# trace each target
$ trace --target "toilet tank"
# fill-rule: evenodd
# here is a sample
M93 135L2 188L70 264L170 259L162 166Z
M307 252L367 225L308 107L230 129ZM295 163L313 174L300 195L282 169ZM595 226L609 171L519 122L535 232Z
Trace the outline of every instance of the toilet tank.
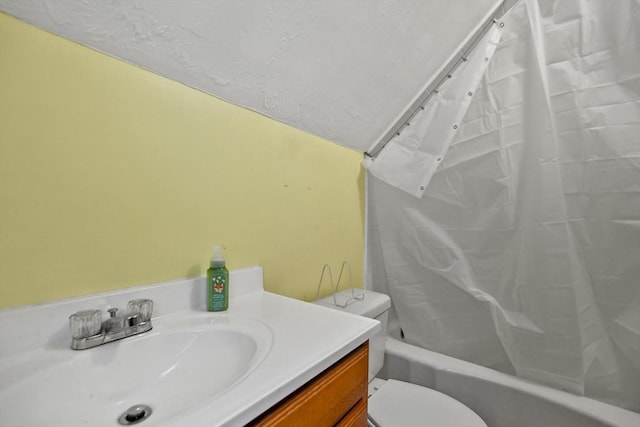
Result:
M370 339L369 354L369 381L375 377L382 367L384 360L385 338L386 340L388 321L388 313L390 306L390 299L387 295L368 290L358 289L352 290L346 290L335 294L335 302L333 296L329 296L315 301L314 303L334 309L374 319L380 321L382 329L375 336ZM358 299L353 298L354 293ZM345 303L347 307L342 307Z

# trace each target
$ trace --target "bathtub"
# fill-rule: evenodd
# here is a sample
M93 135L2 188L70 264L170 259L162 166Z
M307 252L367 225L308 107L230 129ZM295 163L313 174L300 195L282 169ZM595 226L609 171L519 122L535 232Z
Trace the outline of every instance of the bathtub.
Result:
M640 414L626 410L592 399L578 396L537 384L483 367L408 344L396 338L387 337L385 345L385 361L379 376L384 379L395 379L405 381L435 389L448 395L467 405L483 418L489 427L640 427Z

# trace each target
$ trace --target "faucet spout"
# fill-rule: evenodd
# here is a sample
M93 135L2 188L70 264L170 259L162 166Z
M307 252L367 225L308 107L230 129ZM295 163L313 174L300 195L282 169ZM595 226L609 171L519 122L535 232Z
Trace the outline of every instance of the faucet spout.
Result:
M151 316L153 304L152 300L135 300L129 302L129 307L133 310L121 315L117 314L118 308L109 308L109 317L100 323L101 312L97 310L85 311L78 312L70 316L70 326L72 334L71 348L75 350L83 350L112 342L118 340L147 332L152 329ZM88 321L86 313L91 313L92 316Z

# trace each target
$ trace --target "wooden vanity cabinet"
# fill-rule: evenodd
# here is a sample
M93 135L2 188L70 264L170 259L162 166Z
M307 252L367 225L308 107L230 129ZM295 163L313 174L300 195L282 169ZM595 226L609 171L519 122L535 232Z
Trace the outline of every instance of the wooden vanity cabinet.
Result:
M249 426L256 427L367 427L368 353L368 341L356 349L250 423Z

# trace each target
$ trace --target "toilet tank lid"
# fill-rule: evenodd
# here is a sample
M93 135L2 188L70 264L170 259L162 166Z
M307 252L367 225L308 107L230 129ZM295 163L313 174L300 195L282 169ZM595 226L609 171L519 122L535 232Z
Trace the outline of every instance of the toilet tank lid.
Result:
M374 318L380 315L389 309L391 304L389 296L385 294L380 293L364 289L354 289L353 291L349 289L335 294L336 302L341 305L348 303L346 307L335 306L333 295L328 296L317 300L313 303L354 314L370 318ZM353 293L357 296L363 295L362 299L353 299Z

